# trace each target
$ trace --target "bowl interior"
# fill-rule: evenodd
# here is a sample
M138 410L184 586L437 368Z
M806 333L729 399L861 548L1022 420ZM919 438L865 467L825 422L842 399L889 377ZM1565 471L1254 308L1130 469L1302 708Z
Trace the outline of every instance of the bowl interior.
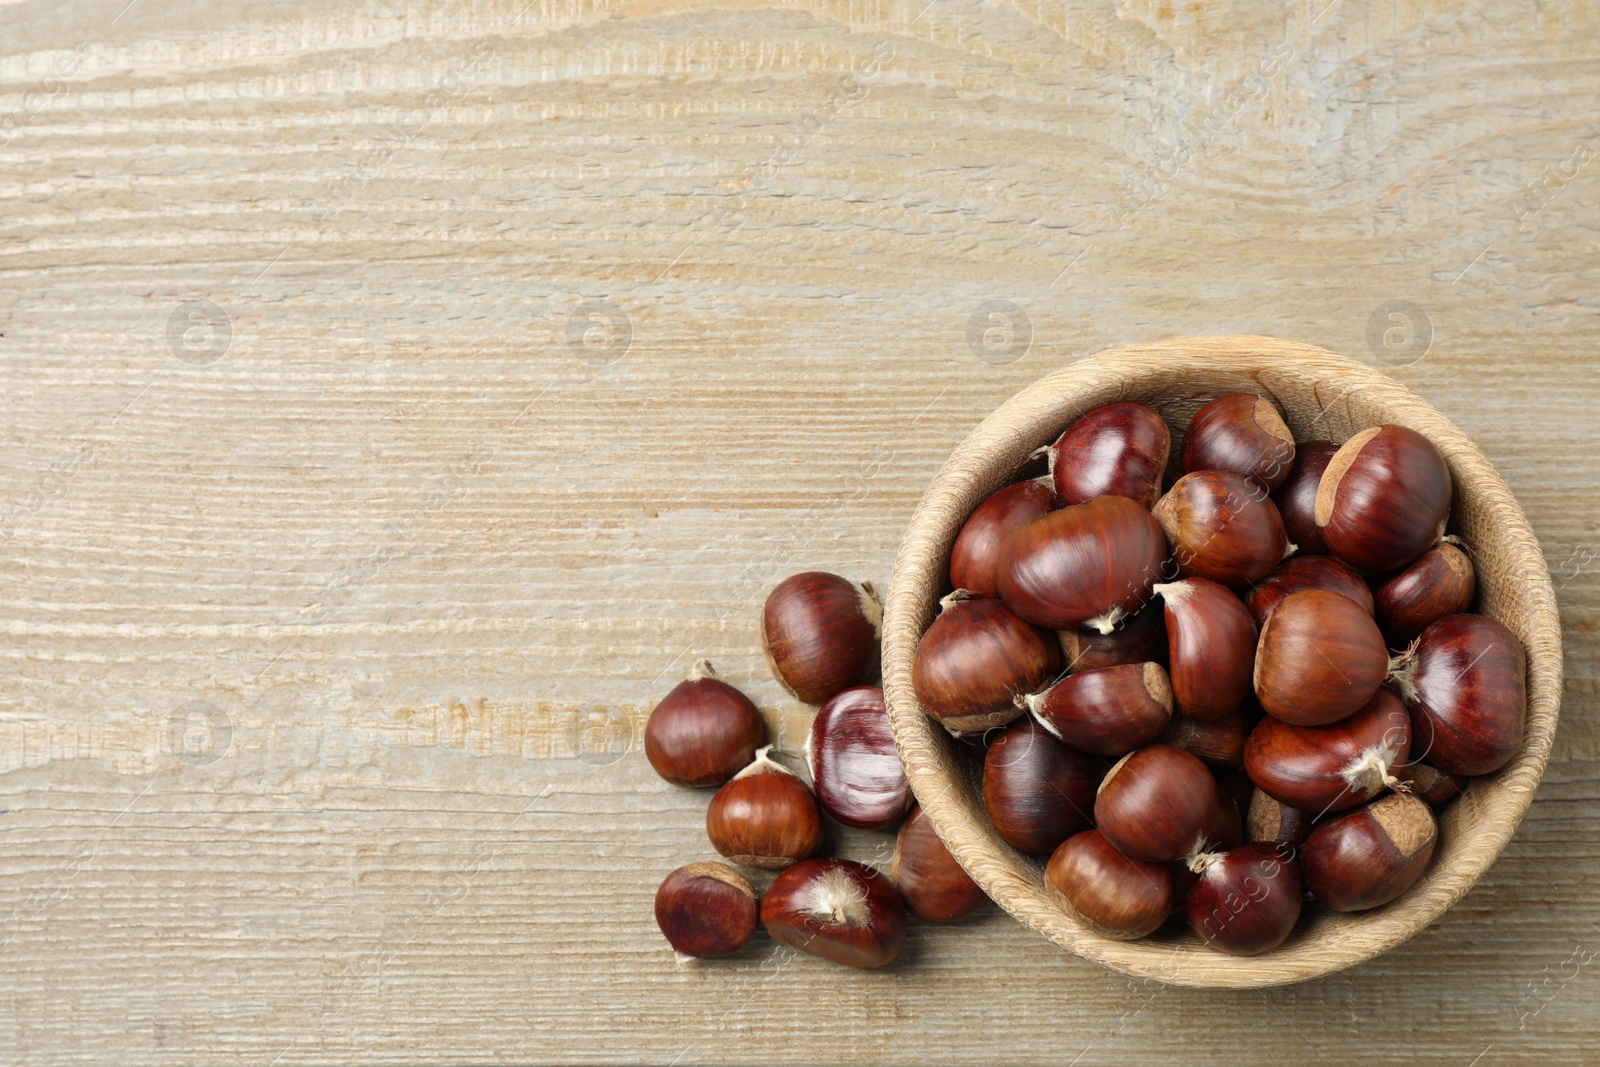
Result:
M911 520L895 566L884 622L884 683L891 721L912 787L942 838L965 868L999 905L1061 946L1124 973L1183 985L1244 987L1298 982L1349 966L1397 945L1440 915L1471 887L1508 841L1537 788L1555 731L1561 682L1560 623L1546 563L1525 517L1492 465L1453 423L1417 395L1359 363L1310 346L1264 337L1193 338L1115 349L1067 366L1013 397L975 430L942 467ZM1442 812L1439 845L1429 871L1405 896L1380 909L1346 916L1315 907L1284 946L1256 958L1229 957L1206 948L1189 933L1122 942L1097 934L1054 904L1044 890L1041 861L1017 852L995 833L982 809L971 755L923 712L911 688L911 664L918 638L935 615L952 540L973 508L988 494L1017 478L1034 450L1053 441L1076 417L1101 404L1124 399L1150 404L1162 413L1173 428L1175 453L1193 413L1213 397L1233 390L1259 393L1274 399L1299 441L1323 439L1339 443L1368 426L1397 422L1433 440L1452 470L1456 488L1450 527L1467 540L1478 572L1478 611L1502 622L1523 640L1529 655L1529 706L1524 747L1502 771L1476 780Z

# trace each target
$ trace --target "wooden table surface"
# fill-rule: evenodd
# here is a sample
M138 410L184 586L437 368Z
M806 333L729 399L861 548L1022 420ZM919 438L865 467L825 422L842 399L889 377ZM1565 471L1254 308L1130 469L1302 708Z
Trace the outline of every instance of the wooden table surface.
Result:
M1024 0L883 2L308 0L28 0L0 5L0 664L0 1061L33 1064L278 1064L399 1061L1546 1065L1600 1061L1600 735L1593 635L1600 616L1600 261L1600 37L1597 4ZM758 940L731 962L679 966L655 931L650 900L666 871L707 855L701 795L664 786L639 751L649 707L702 655L756 699L791 756L810 716L769 678L756 645L756 607L784 574L818 567L883 582L923 485L978 419L1044 372L1119 342L1235 331L1283 335L1364 359L1422 393L1479 441L1528 510L1559 587L1568 671L1562 728L1542 790L1512 845L1472 894L1415 940L1358 969L1295 987L1231 994L1146 986L1066 955L995 909L953 928L915 927L903 961L883 973L852 973ZM883 863L892 839L852 831L835 847Z

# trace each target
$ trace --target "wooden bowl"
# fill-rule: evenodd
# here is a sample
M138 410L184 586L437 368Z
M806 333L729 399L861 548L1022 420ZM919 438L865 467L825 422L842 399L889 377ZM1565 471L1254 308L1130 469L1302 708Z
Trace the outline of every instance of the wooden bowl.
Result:
M901 545L886 606L883 637L884 679L889 716L911 785L942 839L985 892L1015 917L1066 949L1123 973L1179 985L1207 987L1259 987L1307 980L1351 966L1396 946L1435 920L1473 885L1505 846L1534 796L1556 729L1563 666L1559 619L1546 563L1531 528L1504 481L1480 451L1452 422L1420 397L1379 372L1325 350L1267 337L1189 338L1114 349L1065 367L1018 394L983 422L952 454L920 502ZM1481 612L1507 625L1525 644L1528 656L1528 711L1525 743L1512 762L1496 774L1478 779L1442 812L1440 843L1428 872L1410 891L1386 907L1350 915L1312 907L1284 946L1256 958L1236 958L1206 948L1191 934L1161 934L1139 941L1116 941L1093 932L1046 897L1041 861L1017 852L993 830L981 805L971 759L956 753L962 745L925 714L912 691L912 660L919 638L935 614L954 537L973 508L993 491L1014 480L1034 450L1053 441L1078 415L1117 399L1144 402L1162 412L1174 430L1174 455L1193 413L1214 396L1233 391L1259 392L1275 400L1298 440L1325 439L1339 443L1365 428L1384 423L1404 424L1426 435L1444 455L1456 481L1451 525L1474 549Z

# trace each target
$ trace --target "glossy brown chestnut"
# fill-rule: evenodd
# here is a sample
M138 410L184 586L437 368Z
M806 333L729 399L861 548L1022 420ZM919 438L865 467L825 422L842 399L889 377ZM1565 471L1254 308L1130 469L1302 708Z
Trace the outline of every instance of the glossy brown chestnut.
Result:
M765 736L765 725L755 705L737 689L718 679L710 663L702 658L693 665L686 680L678 684L653 710L645 728L644 745L647 758L657 773L673 784L692 787L720 786L750 762Z
M1295 460L1288 477L1273 494L1273 501L1278 508L1288 540L1296 546L1296 556L1326 555L1328 548L1315 519L1315 500L1321 476L1339 447L1331 442L1317 440L1298 443Z
M1282 803L1318 815L1359 806L1387 788L1404 788L1395 771L1408 760L1412 741L1411 719L1398 697L1381 687L1367 704L1349 716L1325 726L1295 726L1269 716L1255 726L1244 749L1245 768L1256 786Z
M867 686L846 689L829 700L814 717L804 752L817 800L826 813L845 825L866 829L883 829L899 823L912 802L912 794L891 733L882 688Z
M891 870L891 879L899 889L911 914L929 922L951 922L971 914L988 898L953 857L920 807L914 807L900 829Z
M778 876L761 900L760 919L771 936L783 944L837 963L859 967L879 967L894 961L904 945L906 926L904 902L890 880L871 868L846 859L821 858L800 861Z
M1019 618L999 600L963 600L958 593L944 599L940 615L922 636L913 660L913 689L924 710L952 732L982 731L1009 722L1022 713L1016 698L1038 690L1059 672L1059 647L1054 635Z
M1253 673L1256 696L1268 714L1293 725L1312 726L1329 724L1353 713L1370 701L1387 673L1388 653L1375 621L1363 607L1345 596L1317 588L1291 593L1269 614L1258 643Z
M1178 904L1176 873L1170 864L1143 862L1124 855L1097 830L1085 830L1062 843L1050 857L1044 874L1047 891L1063 908L1102 935L1123 940L1141 938L1158 928Z
M1437 838L1437 823L1430 807L1409 794L1390 794L1367 806L1333 817L1315 828L1301 851L1307 885L1321 902L1335 911L1348 912L1370 909L1392 901L1412 886L1425 870L1433 854Z
M1258 788L1252 795L1245 820L1245 838L1252 842L1267 842L1297 849L1304 843L1313 828L1314 816L1310 813L1283 804Z
M1370 616L1374 609L1374 597L1365 580L1346 564L1331 556L1296 556L1286 561L1248 593L1246 604L1259 630L1272 610L1286 595L1306 589L1322 589L1340 594L1360 604Z
M1062 508L1015 529L1002 550L997 580L1002 600L1018 615L1035 624L1059 631L1083 627L1110 634L1123 619L1145 606L1167 556L1167 543L1152 514L1129 498L1105 495L1081 504Z
M1147 606L1126 619L1108 635L1084 629L1057 631L1065 670L1072 673L1131 663L1155 662L1165 665L1167 661L1167 639L1162 606L1152 600Z
M1422 435L1406 427L1386 425L1365 430L1349 439L1332 458L1321 479L1315 505L1315 519L1331 552L1362 572L1377 573L1404 568L1441 539L1448 518L1452 496L1451 474L1440 452Z
M790 693L805 703L819 705L845 688L870 682L878 666L881 607L870 582L858 585L830 572L805 572L783 580L767 598L761 618L760 639L768 663L775 677Z
M1460 794L1467 784L1466 777L1447 773L1425 763L1411 763L1395 769L1395 775L1407 784L1407 791L1435 808Z
M1246 393L1222 395L1205 405L1194 417L1185 433L1183 452L1183 471L1219 470L1231 472L1252 480L1272 491L1288 478L1297 448L1292 435L1274 404L1264 397Z
M1507 764L1522 743L1526 708L1526 654L1521 641L1503 625L1482 615L1460 614L1442 619L1428 627L1410 649L1396 660L1391 678L1410 710L1413 726L1413 756L1449 773L1470 776L1490 773Z
M977 597L993 598L998 596L996 568L1001 547L1012 531L1020 525L1041 517L1060 505L1048 478L1021 482L1004 488L987 497L971 515L958 534L951 551L949 568L952 587L967 591Z
M1172 714L1172 691L1166 672L1158 663L1113 666L1066 676L1042 692L1026 697L1027 706L1041 725L1063 741L1082 751L1101 756L1118 757L1154 740L1164 730Z
M1194 578L1156 586L1154 590L1164 601L1169 658L1169 673L1177 706L1185 714L1196 719L1216 719L1235 711L1251 692L1253 668L1257 644L1256 628L1244 604L1226 587L1206 579Z
M753 933L758 919L757 893L750 882L734 868L719 862L701 862L687 865L671 873L659 887L655 899L655 913L658 926L672 947L681 955L695 957L718 957L730 955L746 944Z
M1148 862L1168 862L1205 850L1209 836L1217 823L1220 792L1211 772L1197 756L1172 746L1156 744L1135 751L1114 765L1100 784L1094 804L1094 824L1109 841L1128 856Z
M1246 740L1252 727L1241 711L1236 710L1217 719L1203 720L1181 714L1175 714L1160 737L1160 741L1191 752L1214 769L1242 769Z
M718 790L706 811L707 836L719 853L744 866L778 870L815 853L821 847L823 831L821 815L811 790L797 776L768 757L770 746L758 750L754 761Z
M1081 504L1100 496L1113 495L1134 499L1147 511L1158 496L1163 473L1167 465L1171 446L1170 431L1161 415L1147 406L1129 402L1117 402L1096 408L1075 421L1048 451L1056 491L1065 505Z
M1403 649L1433 623L1447 616L1465 612L1470 606L1476 590L1475 572L1469 556L1450 541L1442 541L1405 569L1383 581L1375 593L1376 618L1390 648Z
M1277 509L1262 487L1238 475L1224 471L1198 471L1182 476L1157 503L1152 513L1170 543L1179 575L1204 578L1238 588L1258 582L1274 570L1290 550Z
M1300 915L1303 893L1302 879L1292 850L1274 843L1256 842L1198 859L1199 877L1185 898L1185 916L1194 932L1211 948L1234 955L1251 956L1276 948L1290 935Z
M1018 719L992 740L984 758L982 789L985 810L1000 836L1014 847L1027 853L1048 854L1069 837L1090 827L1096 789L1105 771L1104 763L1056 739L1029 715Z

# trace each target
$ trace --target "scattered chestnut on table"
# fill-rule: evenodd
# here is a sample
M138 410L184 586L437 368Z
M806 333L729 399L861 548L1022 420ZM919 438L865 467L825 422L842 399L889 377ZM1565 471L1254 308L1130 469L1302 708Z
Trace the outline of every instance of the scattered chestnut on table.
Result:
M987 897L951 854L920 807L914 807L900 828L891 869L891 879L899 889L909 911L918 918L932 922L952 922L969 915L984 903Z
M882 608L870 583L857 584L827 572L806 572L784 579L768 596L761 615L760 640L768 663L776 679L793 695L804 703L819 705L843 689L870 682L878 666Z
M847 859L820 858L800 861L781 873L761 898L760 919L771 936L783 944L837 963L864 968L881 967L893 961L901 951L907 934L903 900L889 879L869 867Z
M898 824L912 802L910 787L896 749L881 687L863 686L845 690L831 698L817 713L808 732L805 754L817 801L828 815L847 826L878 830Z
M655 913L658 926L675 951L686 957L717 957L730 955L746 944L754 932L758 917L758 895L749 881L733 867L719 862L698 862L676 869L661 883L655 898Z
M780 869L814 854L822 845L823 829L821 814L811 790L795 774L768 757L770 746L759 749L753 761L717 791L706 811L707 836L718 852L743 866L772 869Z
M678 684L653 710L645 728L644 746L647 759L658 774L673 784L692 787L720 786L749 764L765 735L765 725L755 705L739 690L718 679L710 663L702 658L693 665L686 680Z

